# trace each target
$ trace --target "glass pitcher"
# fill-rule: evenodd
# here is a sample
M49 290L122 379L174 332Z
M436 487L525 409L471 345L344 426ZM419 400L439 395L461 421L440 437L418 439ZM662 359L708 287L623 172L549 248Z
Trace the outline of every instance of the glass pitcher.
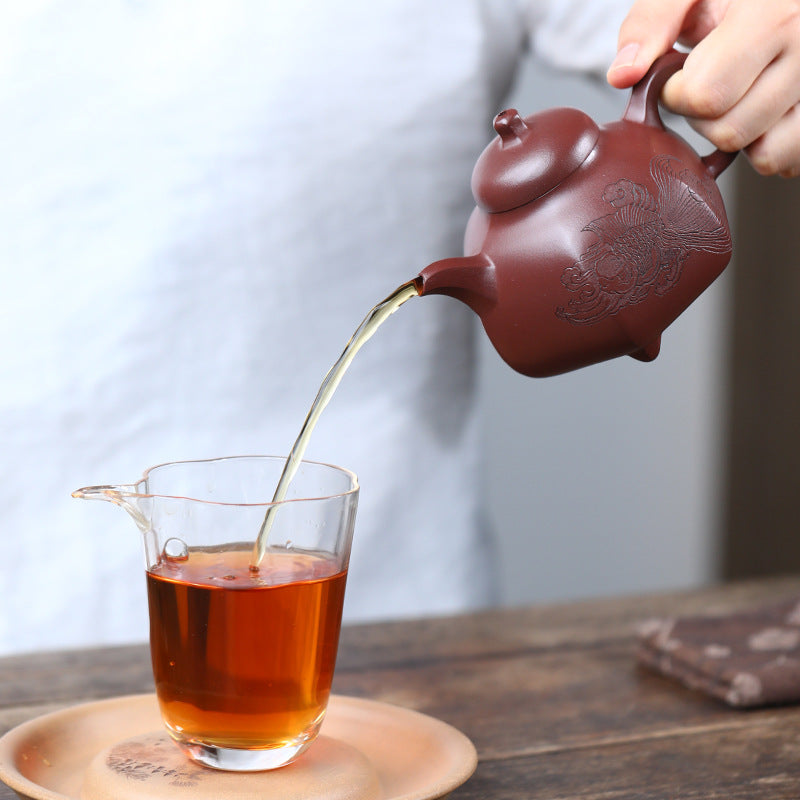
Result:
M78 498L108 500L126 510L143 534L149 607L151 656L161 716L171 736L192 759L215 768L246 771L276 768L292 761L314 741L325 715L336 658L345 586L359 490L356 476L344 468L304 461L273 516L266 551L259 563L253 546L286 459L277 457L245 456L162 464L147 470L136 484L85 487L72 494Z

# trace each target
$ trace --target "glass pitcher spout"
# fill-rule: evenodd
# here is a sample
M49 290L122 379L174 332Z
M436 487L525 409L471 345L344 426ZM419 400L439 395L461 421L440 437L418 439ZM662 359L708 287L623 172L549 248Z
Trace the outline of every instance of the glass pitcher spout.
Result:
M102 485L83 487L72 492L72 498L108 501L127 511L138 527L144 532L150 531L151 527L150 520L140 506L139 501L146 496L138 493L134 484L122 484L118 485Z
M126 511L142 535L147 570L182 563L193 554L205 560L217 551L222 536L228 550L244 553L248 560L267 511L275 505L271 498L286 462L286 457L262 456L236 456L214 459L165 463L147 469L138 481L128 484L103 484L76 489L72 494L75 498L110 502ZM337 515L348 514L354 518L359 490L357 477L348 470L330 465L301 461L270 532L269 550L281 553L349 551L349 542L343 550L329 537L352 534L352 520L345 525L339 524ZM338 567L346 569L346 558L338 560Z

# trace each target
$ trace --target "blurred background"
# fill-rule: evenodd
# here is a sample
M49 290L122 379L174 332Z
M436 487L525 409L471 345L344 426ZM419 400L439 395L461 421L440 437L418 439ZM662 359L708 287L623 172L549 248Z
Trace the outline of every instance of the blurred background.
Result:
M270 237L249 235L285 203L281 187L295 188L295 162L277 160L274 183L221 178L232 165L234 175L250 176L249 161L241 159L219 96L251 122L248 95L229 91L227 80L284 85L280 75L250 70L246 49L220 49L243 68L217 83L191 80L188 94L162 79L159 69L173 62L172 26L183 31L184 17L174 13L142 73L137 38L123 38L138 106L96 64L93 49L59 50L65 19L48 18L46 48L34 37L18 79L5 82L9 107L5 212L7 364L4 479L7 507L0 594L11 601L0 621L0 648L30 649L145 638L146 617L139 542L123 514L109 505L75 503L68 493L79 484L132 480L149 463L220 454L273 448L279 430L292 433L335 355L367 308L425 264L429 252L455 253L470 207L467 171L446 186L457 204L447 208L430 189L441 150L402 173L378 150L372 151L373 185L388 186L399 175L403 194L428 202L426 214L385 192L372 236L353 253L367 265L373 253L387 272L366 270L340 301L309 309L314 347L289 336L279 347L290 381L274 380L261 322L276 320L259 302L252 326L216 337L206 319L221 323L214 259L237 266L222 273L230 294L229 319L254 300L253 275L276 313L317 285L317 279L286 267L320 247L340 258L335 232L352 214L335 179L327 180L337 213L315 215L315 204L292 226L269 228ZM500 551L501 601L505 605L686 588L724 579L800 571L794 507L800 464L800 315L800 231L796 221L800 182L759 177L741 157L720 179L734 238L734 261L722 277L664 333L660 356L649 365L625 358L550 379L528 379L506 367L485 336L478 336L487 509ZM408 574L423 562L432 586L455 573L453 551L476 552L463 532L483 521L472 485L475 447L471 355L439 349L430 376L420 361L418 407L393 394L402 430L455 417L452 401L461 397L469 447L455 451L446 436L425 438L396 474L392 447L378 448L368 424L386 411L376 405L365 420L359 403L372 388L370 372L390 362L398 377L419 364L413 345L444 329L471 346L472 314L449 297L411 304L380 333L384 349L366 347L315 435L308 457L360 465L372 460L373 476L393 475L382 496L371 488L361 498L389 505L388 520L405 538ZM528 57L506 104L528 114L553 106L578 106L600 123L619 119L628 96L597 79L569 76ZM241 392L235 382L223 382L194 354L212 350L235 366L256 365L262 394ZM251 153L254 158L295 137L294 119L262 115ZM115 7L108 30L149 34L147 8ZM416 507L396 488L414 486L444 510L432 527L414 524ZM459 140L458 156L468 166L492 134L488 119ZM300 77L324 112L330 100L304 51L297 51L306 70ZM334 156L338 178L364 163L359 144ZM482 101L455 82L451 95L472 122ZM204 137L184 150L176 101ZM199 62L210 70L202 44L215 26L193 16ZM175 155L178 192L171 194L157 166ZM394 212L410 210L421 222L407 249L409 226L396 226ZM390 581L418 609L426 602L425 589ZM681 120L666 120L705 154L711 148ZM149 361L142 353L160 352L162 327L173 331L167 358ZM412 136L393 139L405 166L418 144ZM36 49L64 58L76 72L52 70ZM321 58L340 49L320 21ZM476 604L486 602L471 575L459 584ZM385 569L381 529L372 528L376 564ZM66 318L79 349L56 334L60 314ZM313 237L298 236L306 219L326 220ZM260 410L240 426L240 410L253 396ZM262 52L262 38L247 25L242 38ZM16 266L20 253L38 260L38 272ZM291 49L291 37L268 25L273 40ZM389 582L364 567L382 597ZM150 317L157 292L172 299ZM430 11L429 30L439 35L438 7ZM385 85L367 82L373 97L387 97ZM186 287L200 287L198 303L185 302ZM114 39L88 37L100 54ZM119 321L119 339L106 335L106 321ZM314 255L325 282L339 279ZM239 346L243 335L254 335L258 349ZM373 207L359 187L355 208ZM44 197L43 214L23 213ZM155 244L138 240L140 228L153 234ZM80 76L97 90L83 97ZM67 290L78 293L72 305L60 302ZM19 533L28 519L48 520ZM328 116L309 116L322 131ZM275 270L257 270L267 255ZM176 129L160 127L162 111ZM42 323L20 336L31 318ZM287 280L271 292L276 274ZM404 571L393 557L388 571ZM40 497L54 500L45 514ZM120 360L117 343L132 359Z
M509 604L695 586L716 580L795 571L800 567L795 502L800 476L800 317L796 311L800 302L800 236L796 219L800 198L798 182L757 176L742 157L720 179L734 238L734 259L721 278L664 333L660 356L648 365L625 358L547 380L529 380L508 369L482 336L482 393L485 412L492 522L499 536L505 602ZM577 106L602 123L621 116L627 96L597 81L556 72L530 58L508 103L526 113L556 105ZM664 118L703 154L712 149L681 120Z

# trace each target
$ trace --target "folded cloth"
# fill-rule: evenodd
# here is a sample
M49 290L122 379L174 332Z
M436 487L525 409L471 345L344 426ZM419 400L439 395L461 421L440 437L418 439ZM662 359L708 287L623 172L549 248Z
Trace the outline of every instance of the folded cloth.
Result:
M697 616L648 621L640 627L637 661L694 689L698 689L719 699L732 706L742 708L796 702L800 699L800 599L796 598L769 606L722 616Z

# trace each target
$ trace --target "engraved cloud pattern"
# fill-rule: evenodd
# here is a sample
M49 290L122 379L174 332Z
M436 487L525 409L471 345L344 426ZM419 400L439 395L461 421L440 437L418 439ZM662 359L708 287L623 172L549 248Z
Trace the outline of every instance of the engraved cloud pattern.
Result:
M582 254L578 261L563 271L560 282L574 295L565 306L555 310L558 317L574 324L589 324L597 322L643 300L651 294L664 295L679 282L685 262L692 250L721 254L731 251L731 241L721 208L712 207L707 199L717 197L712 178L705 176L699 177L684 167L677 158L658 154L650 160L650 173L657 189L656 197L643 185L623 178L605 187L602 198L614 211L591 222L583 229L595 235L596 239Z

